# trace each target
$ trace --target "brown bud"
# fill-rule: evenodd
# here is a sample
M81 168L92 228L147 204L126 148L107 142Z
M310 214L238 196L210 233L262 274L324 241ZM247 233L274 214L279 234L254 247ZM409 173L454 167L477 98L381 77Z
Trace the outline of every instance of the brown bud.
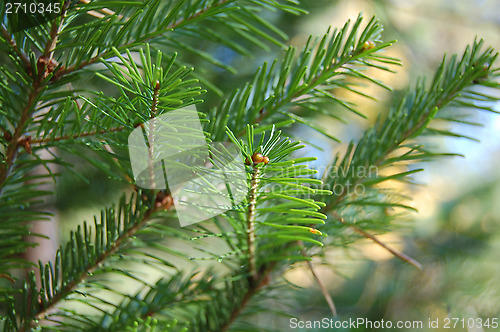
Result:
M52 58L48 61L47 66L47 72L49 73L53 72L53 71L58 65L57 61Z
M245 159L245 164L247 165L251 165L252 164L251 160L247 157Z
M264 158L262 154L260 153L254 153L252 156L252 160L254 164L258 164L262 162L263 162Z
M269 162L269 157L268 156L264 156L263 159L264 164L268 164Z
M27 136L19 140L19 144L24 147L24 148L28 154L32 154L31 143L30 144L31 138L31 136Z
M159 90L160 88L160 83L161 82L157 81L155 87L156 90Z
M139 127L144 128L144 124L141 122L138 122L134 123L134 128L135 128Z
M6 131L5 131L3 135L3 138L8 141L12 139L12 134L10 132Z
M170 192L163 191L159 191L157 195L155 201L155 207L167 210L173 205L173 200L171 195Z
M58 65L57 61L52 58L48 59L48 58L44 56L40 56L37 61L37 67L39 75L43 78L47 77L48 75L54 71L54 70Z
M366 41L363 45L362 49L365 51L368 50L372 49L376 46L374 42L372 41Z
M167 194L163 191L159 191L157 194L156 199L158 201L164 200L163 199L166 195Z
M309 228L309 231L314 234L318 235L322 235L322 232L314 228Z

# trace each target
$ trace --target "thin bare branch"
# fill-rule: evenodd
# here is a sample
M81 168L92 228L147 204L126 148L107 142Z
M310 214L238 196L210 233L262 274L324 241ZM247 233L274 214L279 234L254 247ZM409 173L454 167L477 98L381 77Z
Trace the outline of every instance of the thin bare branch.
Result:
M337 313L335 305L332 298L329 293L328 290L323 283L316 272L312 263L310 260L306 260L306 263L308 268L311 272L323 295L332 313L333 317L337 317ZM305 257L309 257L310 256L306 253L303 242L301 240L297 242L302 246L301 250L301 254Z
M396 249L392 248L383 242L373 235L370 234L356 226L352 224L347 223L341 218L337 218L340 222L348 226L366 238L371 240L385 249L395 256L421 270L423 269L422 264L405 254L396 250Z

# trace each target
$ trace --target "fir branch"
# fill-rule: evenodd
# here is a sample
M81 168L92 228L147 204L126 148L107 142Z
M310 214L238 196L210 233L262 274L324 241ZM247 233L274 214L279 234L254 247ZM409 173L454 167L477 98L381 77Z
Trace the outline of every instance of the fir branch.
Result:
M173 204L164 205L155 205L144 212L139 220L136 220L130 228L126 228L123 233L119 236L96 257L95 259L89 258L87 266L80 266L76 274L69 275L70 279L64 280L60 280L61 287L57 284L47 288L45 292L58 289L47 301L44 292L39 293L40 301L40 306L35 307L36 312L30 312L32 320L22 323L17 331L23 332L33 324L33 320L36 321L45 319L53 309L79 286L84 280L92 275L109 257L113 255L128 241L144 228L147 223L151 220L155 212L162 210L168 210L172 208ZM40 278L44 277L49 267L45 268L45 270L41 265L40 270ZM135 207L137 213L139 208L138 203L141 198L137 193ZM63 264L62 258L58 259L56 256L55 265ZM31 289L31 296L38 293ZM85 246L93 245L89 243L84 243ZM51 278L50 282L58 283ZM62 249L58 252L60 258ZM126 212L124 216L131 216ZM89 251L84 254L91 255ZM86 262L87 258L81 257ZM101 244L97 243L94 245L98 246ZM89 240L85 237L84 241ZM123 227L128 227L124 224ZM53 267L50 267L51 272ZM102 222L109 222L103 220ZM111 235L104 235L107 237ZM65 268L71 268L70 266Z
M34 111L36 102L44 90L47 83L45 78L48 73L48 66L43 66L44 73L39 73L38 77L34 78L33 89L29 95L25 106L21 112L21 115L19 121L16 126L12 137L9 141L4 162L0 167L0 194L4 186L4 183L13 166L19 150L20 144L19 144L26 129L26 125L31 116L32 112ZM51 59L53 54L53 50L57 42L57 38L64 20L65 12L69 2L65 2L60 18L55 20L52 24L50 35L50 37L45 46L44 53L41 58Z
M97 260L90 265L85 267L79 275L61 289L55 297L54 297L34 316L35 320L43 319L49 312L53 308L79 285L85 278L89 276L110 256L117 252L123 242L127 240L136 233L149 221L154 210L150 209L145 214L142 220L128 230L114 242L112 246L103 253L100 256ZM22 327L20 331L24 331Z
M449 62L444 58L433 79L431 86L427 88L422 80L417 83L416 87L408 91L405 97L394 107L390 111L386 119L379 118L374 126L367 131L357 144L352 141L341 161L337 158L332 165L334 170L336 166L344 170L346 176L333 177L332 187L338 182L348 181L353 186L366 181L377 183L393 178L394 175L379 179L375 181L351 174L350 170L359 167L367 168L384 166L385 161L402 146L404 142L417 137L423 133L441 109L448 105L461 107L474 107L491 111L488 107L471 104L469 100L470 95L465 93L475 84L491 85L489 75L494 70L490 67L497 57L497 53L493 53L493 49L489 48L480 53L484 41L480 40L467 47L460 62L455 55ZM347 186L341 186L342 191L336 194L322 211L328 211L334 209L343 203L348 196ZM421 148L412 149L411 154L422 152ZM408 160L408 156L402 155L401 161ZM392 165L398 161L397 157L392 159ZM493 87L500 88L499 84L494 82ZM412 173L401 173L402 177Z
M164 29L145 35L141 38L124 44L115 48L119 50L124 50L138 44L145 43L159 36L168 31L174 30L191 22L199 19L204 14L211 10L213 10L235 1L237 0L220 0L219 2L212 6L207 7L186 18L174 22ZM78 64L72 65L65 68L60 68L56 75L63 76L82 69L90 65L97 63L103 59L113 56L114 52L113 50L108 50Z
M254 145L255 133L253 126L248 125L246 130L247 136L247 143L237 139L231 130L227 129L227 134L232 141L239 146L246 159L245 163L251 167L250 174L250 183L246 225L246 239L249 250L247 255L243 255L239 258L250 266L245 276L250 276L247 288L236 305L232 304L227 319L218 330L224 331L228 330L252 300L256 293L268 285L272 275L287 259L306 260L304 256L296 257L291 255L291 250L296 248L297 241L306 241L319 245L323 245L318 241L313 239L314 235L322 235L319 231L310 227L294 225L294 221L313 224L321 222L324 215L315 212L319 207L316 202L289 195L295 195L307 193L313 190L299 183L307 182L318 183L315 179L305 178L299 176L314 174L314 170L308 170L305 166L296 164L310 160L310 158L284 161L279 162L302 146L285 139L280 140L280 132L276 132L273 127L269 138L263 133L258 146ZM277 183L279 187L271 191L261 189L268 183ZM256 257L255 269L251 258ZM240 275L242 271L234 271L234 275ZM298 213L303 218L295 218ZM261 188L260 182L264 182ZM268 200L272 204L266 204ZM254 245L258 242L259 246Z
M338 140L319 126L297 115L296 109L308 109L319 112L326 112L321 104L334 102L359 115L361 114L340 97L335 96L330 91L338 88L361 93L347 81L347 77L355 77L372 82L386 88L383 84L363 74L359 71L354 71L351 67L374 67L381 69L376 63L385 59L376 53L392 44L389 42L375 44L382 29L374 17L361 29L363 19L360 15L353 24L347 22L341 30L330 30L320 39L309 38L305 46L296 58L296 49L290 46L286 51L280 64L276 59L270 66L266 63L256 71L250 82L240 89L236 89L218 108L212 110L211 117L217 120L212 123L210 129L216 139L222 139L224 132L221 128L228 126L240 137L246 133L245 124L255 124L276 122L284 117L292 122L297 121L307 125L333 140ZM383 70L390 71L390 68L382 67ZM400 64L395 60L393 64Z

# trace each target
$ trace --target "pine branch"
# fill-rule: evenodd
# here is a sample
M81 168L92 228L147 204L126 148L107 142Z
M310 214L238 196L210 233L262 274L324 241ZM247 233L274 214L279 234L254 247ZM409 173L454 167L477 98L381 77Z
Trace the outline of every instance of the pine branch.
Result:
M126 207L124 202L120 202L120 210L124 210L122 216L120 211L116 216L114 209L108 210L103 214L101 224L96 223L95 228L97 232L95 242L91 243L89 235L90 231L85 223L83 229L84 235L78 230L72 238L65 251L61 248L55 263L56 269L63 271L59 281L59 272L54 273L51 263L44 267L40 265L40 283L47 286L39 291L32 286L27 287L28 297L39 293L40 305L36 306L25 303L25 312L29 313L20 329L24 330L33 321L44 319L57 304L74 292L76 287L121 248L127 241L138 233L158 210L169 210L172 206L171 196L165 194L160 200L157 196L153 204L155 208L148 208L144 214L139 210L143 204L141 195L137 195L134 208L132 202ZM173 97L184 99L199 94L199 90L191 89L179 92L179 87L187 84L181 80L186 74L186 70L180 70L167 77L168 69L164 74L161 65L161 52L157 54L157 65L152 65L151 57L148 48L146 54L142 54L144 71L142 76L128 52L130 63L118 54L123 64L128 64L128 73L138 80L142 80L141 88L145 87L148 92L144 93L137 83L128 82L124 77L124 73L111 65L107 64L115 77L115 81L107 77L107 80L128 91L134 92L142 99L130 100L128 95L123 96L124 100L129 100L131 108L140 113L143 103L149 105L146 114L147 118L154 118L172 103L179 105ZM108 159L106 165L114 163L119 166L118 170L125 169L125 177L129 169L124 168L113 151L106 149L108 145L104 145L102 149ZM73 266L66 267L70 272L64 273L65 265L70 250L78 250L79 258L73 257L72 262ZM91 132L83 132L71 135L86 136L102 132L96 130ZM133 88L128 89L120 82L125 82ZM145 102L144 96L149 93L150 100ZM30 285L36 285L32 275ZM125 126L117 128L116 132L122 131ZM176 57L171 59L170 68ZM104 224L108 230L103 232ZM105 238L105 244L100 243ZM136 101L142 104L136 105ZM119 117L118 113L112 113ZM167 202L170 197L170 203Z
M489 107L471 103L471 96L468 92L473 85L478 84L499 88L498 83L492 83L488 76L494 71L491 67L497 56L490 47L481 53L482 39L467 47L460 61L455 56L449 61L443 60L434 77L431 86L427 88L422 79L414 89L410 90L397 106L392 108L385 119L379 118L374 127L369 129L357 144L351 142L344 156L341 160L337 158L332 165L332 171L339 168L344 171L339 174L333 174L332 182L328 184L333 187L338 183L342 184L342 191L333 197L323 211L332 210L345 203L348 196L346 182L353 186L362 182L371 185L397 177L402 178L414 172L371 179L356 176L356 172L351 172L358 167L364 168L387 166L386 160L409 140L414 139L425 132L431 122L444 106L459 106L474 107L491 111ZM424 151L419 146L407 153L391 159L391 164L412 159L408 157Z
M269 67L267 63L257 70L250 82L240 89L236 89L229 98L226 98L219 108L212 110L209 116L215 120L210 124L209 130L215 139L221 139L225 134L223 128L227 126L240 137L245 134L245 124L263 124L261 131L265 130L273 124L280 123L285 126L296 121L305 124L331 139L339 141L325 130L311 121L303 118L297 114L299 109L310 110L332 116L335 114L325 110L322 103L337 103L352 112L361 115L354 107L331 92L338 88L361 94L346 78L356 77L388 88L383 84L351 68L373 67L384 70L391 71L388 67L380 66L377 62L399 65L397 60L376 53L392 44L390 43L377 43L382 28L373 17L362 30L362 17L361 16L351 25L348 21L341 30L328 31L319 41L310 38L296 60L295 54L296 50L292 47L288 48L280 65L276 59Z
M156 204L144 209L141 195L137 194L127 206L123 198L117 214L113 208L104 214L100 224L96 224L96 238L92 242L90 238L90 230L85 223L83 228L84 234L79 230L75 232L65 249L61 247L56 256L54 264L56 272L50 263L45 266L40 265L39 273L41 284L47 286L38 291L32 288L26 288L31 297L35 296L39 298L36 307L28 303L23 303L23 307L27 310L29 319L23 322L16 331L24 331L36 321L46 319L58 304L70 294L86 279L94 275L109 258L120 250L127 243L143 229L157 211L167 211L172 208L172 204L164 206ZM71 258L73 249L77 251L78 256ZM118 223L114 218L124 219ZM123 225L119 229L114 224ZM108 229L103 229L105 224Z
M100 255L95 262L85 267L81 273L73 280L65 285L58 293L58 294L45 304L41 310L34 317L35 320L43 319L49 312L53 308L64 298L70 293L87 277L93 274L94 271L110 256L117 252L123 242L129 240L134 235L150 220L151 216L154 212L154 210L150 209L145 214L141 221L140 221L129 229L113 242L112 246Z
M38 76L34 78L33 89L29 95L25 106L21 112L21 115L10 140L7 149L4 162L0 167L0 194L4 187L4 183L14 164L20 146L19 142L20 142L25 131L27 123L31 116L36 103L48 82L45 78L49 73L49 69L46 64L42 66L43 70ZM61 15L59 19L54 20L51 28L50 37L45 46L44 53L40 58L51 59L53 54L53 50L57 41L58 34L63 23L65 13L68 3L64 4ZM15 44L13 40L9 39Z
M203 14L233 2L237 0L221 0L214 5L207 7L197 12L193 15L172 23L164 29L142 36L142 38L123 44L116 48L119 50L123 50L128 49L135 45L147 42L163 34L168 31L174 30L191 22L197 21ZM62 68L57 72L58 76L63 76L82 69L90 65L97 63L103 59L106 59L113 56L114 52L112 50L108 50L78 64L72 65L65 68Z
M309 160L309 158L285 161L281 161L293 151L301 148L299 144L280 139L280 133L273 130L268 138L264 132L256 145L253 126L248 126L246 143L237 139L231 131L227 129L228 136L240 149L245 157L250 185L245 217L246 225L244 232L239 232L240 223L236 220L230 224L234 229L234 237L239 238L242 234L248 248L247 253L235 254L239 262L236 266L232 278L243 276L248 282L243 293L229 303L230 307L221 308L214 325L197 325L196 330L213 329L227 331L243 312L257 293L269 284L272 274L288 260L307 260L307 257L297 257L292 254L295 250L297 241L306 241L319 245L323 245L312 237L316 235L325 235L309 226L299 226L300 223L316 224L322 222L323 215L315 212L319 207L314 201L296 197L302 194L316 192L301 183L317 182L317 180L301 176L315 173L298 164ZM230 232L221 233L221 237L231 244ZM270 191L266 184L279 184L278 188ZM243 264L249 267L243 273L236 267ZM218 235L207 230L206 236Z

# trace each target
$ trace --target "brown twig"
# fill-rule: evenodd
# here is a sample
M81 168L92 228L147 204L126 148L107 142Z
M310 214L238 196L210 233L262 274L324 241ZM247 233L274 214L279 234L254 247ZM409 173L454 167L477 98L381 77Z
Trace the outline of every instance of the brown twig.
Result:
M12 168L20 147L19 142L24 132L24 128L30 116L33 105L39 94L42 88L37 84L28 96L28 100L26 105L21 112L20 120L14 131L6 149L5 158L3 163L0 167L0 193L2 190L2 185L6 179Z
M311 261L306 259L306 263L308 268L313 276L321 291L331 311L333 316L336 317L337 313L335 305L332 298L329 293L328 290L323 283L317 274L315 270ZM301 250L301 254L305 257L309 257L305 250L303 241L299 239L298 243L302 246Z
M276 265L276 262L274 262L266 268L261 274L261 276L256 283L251 283L248 290L243 297L239 305L234 308L233 309L229 318L225 323L220 329L221 332L224 332L228 330L237 318L248 304L254 295L264 287L270 282L270 275Z
M392 248L383 242L373 235L372 235L356 226L352 224L347 223L341 218L337 218L341 223L348 226L366 238L371 240L385 249L395 256L421 270L423 269L422 264L405 254L400 252L393 248Z

